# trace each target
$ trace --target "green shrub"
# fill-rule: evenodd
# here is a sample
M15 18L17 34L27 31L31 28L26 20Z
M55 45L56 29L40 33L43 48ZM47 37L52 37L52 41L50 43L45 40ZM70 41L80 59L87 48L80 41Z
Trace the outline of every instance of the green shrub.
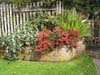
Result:
M24 7L30 3L32 1L30 0L11 0L18 8L23 7Z
M47 28L48 29L52 30L56 25L56 20L55 16L52 16L46 13L42 14L38 13L40 14L37 14L37 15L33 21L33 24L37 26L37 27L40 31Z
M10 59L16 59L16 55L17 56L19 52L22 52L24 47L27 46L31 46L32 45L34 49L34 45L35 46L37 41L36 40L36 31L34 29L27 25L24 26L23 26L19 29L17 29L19 30L15 32L8 36L3 37L2 40L2 46L1 44L2 48L5 48L5 58Z

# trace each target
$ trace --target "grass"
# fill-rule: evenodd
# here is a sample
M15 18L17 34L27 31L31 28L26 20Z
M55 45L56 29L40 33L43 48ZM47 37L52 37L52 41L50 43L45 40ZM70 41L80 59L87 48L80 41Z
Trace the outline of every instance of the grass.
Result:
M40 62L24 61L13 61L8 64L8 61L4 60L0 60L0 75L98 75L97 72L96 68L92 60L92 58L91 58L86 54L84 54L77 58L72 60L73 61L65 62Z

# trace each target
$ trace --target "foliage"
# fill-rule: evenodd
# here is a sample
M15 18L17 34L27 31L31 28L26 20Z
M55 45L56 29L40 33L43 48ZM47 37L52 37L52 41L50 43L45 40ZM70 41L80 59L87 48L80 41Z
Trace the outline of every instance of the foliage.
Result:
M55 16L52 16L46 13L42 14L41 13L37 14L37 15L33 21L33 24L37 26L37 27L40 31L47 28L48 29L52 30L56 25L56 20Z
M28 4L32 2L41 2L42 1L43 5L44 6L48 6L46 7L54 5L57 0L12 0L10 1L13 2L16 6L20 7L24 7Z
M12 59L16 58L16 55L20 52L22 52L24 46L29 46L33 45L33 48L36 44L36 32L31 28L27 26L23 26L22 28L18 29L19 30L15 32L8 36L3 37L2 40L2 47L5 48L6 56L4 56L8 59Z
M29 25L24 25L26 26L22 26L22 28L18 29L17 33L16 31L17 37L17 39L18 37L23 44L23 46L28 45L28 46L32 45L36 45L36 38L37 32L35 31L37 31L35 26L31 25L33 26Z
M50 51L54 49L52 48L56 48L59 47L63 45L66 45L71 48L73 47L77 48L77 41L78 41L80 36L78 31L74 29L70 29L66 31L65 31L59 27L58 26L54 28L53 31L47 30L40 31L37 37L38 41L37 39L38 43L36 47L36 51L42 53L46 51Z
M100 7L99 9L100 5L100 0L64 0L62 1L65 7L66 5L66 8L71 8L75 7L77 10L87 13L89 13L91 18L89 19L92 19L96 17L98 14L100 17Z
M0 3L8 3L12 2L12 0L0 0Z
M100 0L85 0L87 1L76 0L76 3L77 7L81 9L90 14L90 19L95 19L97 16L97 14L100 18L100 7L99 9L100 5ZM79 6L79 4L80 4L80 5Z
M66 14L66 16L58 16L58 22L57 22L59 26L63 28L64 30L73 29L73 28L79 31L80 33L80 35L81 37L90 36L90 30L88 25L84 22L82 22L83 20L80 14L75 11L75 9L73 9L69 10Z
M25 6L30 3L31 0L12 0L12 1L16 6L21 7Z
M70 30L65 31L59 27L55 27L53 33L54 36L57 36L55 37L53 37L54 45L56 47L63 46L61 45L66 45L71 48L74 47L76 48L77 46L77 41L79 40L80 34L77 30L73 29L68 29Z
M36 51L39 52L43 52L47 50L50 50L51 49L53 45L52 44L53 42L49 39L50 35L52 32L49 30L43 30L45 31L41 31L39 32L37 37L38 43L36 47Z

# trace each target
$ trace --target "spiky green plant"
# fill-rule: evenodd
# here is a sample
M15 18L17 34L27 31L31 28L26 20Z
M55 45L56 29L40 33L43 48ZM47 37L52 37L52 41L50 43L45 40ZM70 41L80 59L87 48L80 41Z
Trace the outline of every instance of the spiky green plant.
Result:
M65 16L61 16L59 17L58 15L57 19L58 17L58 25L61 27L65 30L67 30L73 28L79 31L80 33L80 35L81 37L90 36L90 32L89 25L85 22L83 22L83 20L80 14L76 12L78 11L74 10L76 9L72 9L68 11L67 12Z

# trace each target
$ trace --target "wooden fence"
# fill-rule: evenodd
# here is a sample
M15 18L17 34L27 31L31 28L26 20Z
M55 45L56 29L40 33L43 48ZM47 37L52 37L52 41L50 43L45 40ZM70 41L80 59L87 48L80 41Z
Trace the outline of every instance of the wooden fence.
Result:
M88 46L95 47L100 47L100 20L90 20L89 23L91 31L92 39L88 42Z
M30 20L34 19L34 15L35 15L40 12L43 13L46 11L47 12L51 15L55 15L56 13L60 13L64 12L64 10L62 6L61 2L54 3L56 4L48 8L44 8L40 6L43 6L43 2L42 1L40 2L35 2L31 3L24 8L18 9L17 10L17 6L14 6L16 5L9 3L11 4L0 4L0 36L3 36L8 35L14 32L15 30L16 32L16 27L18 28L22 26L20 25L23 25ZM88 45L91 46L98 46L99 48L100 44L100 23L98 23L98 27L96 27L94 21L90 21L90 25L92 33L91 33L94 37L94 39L90 41Z
M45 11L52 15L57 14L55 13L60 13L64 10L62 10L62 6L60 1L56 3L54 3L56 4L48 8L43 7L43 2L42 1L40 2L35 2L31 3L24 8L18 9L17 10L17 6L14 6L16 5L9 3L11 4L3 4L5 3L1 4L0 5L0 36L3 36L8 35L12 33L16 30L16 26L17 28L20 27L22 25L23 25L27 22L32 19L34 19L34 15L36 15L36 13L40 13L38 12L44 13Z

